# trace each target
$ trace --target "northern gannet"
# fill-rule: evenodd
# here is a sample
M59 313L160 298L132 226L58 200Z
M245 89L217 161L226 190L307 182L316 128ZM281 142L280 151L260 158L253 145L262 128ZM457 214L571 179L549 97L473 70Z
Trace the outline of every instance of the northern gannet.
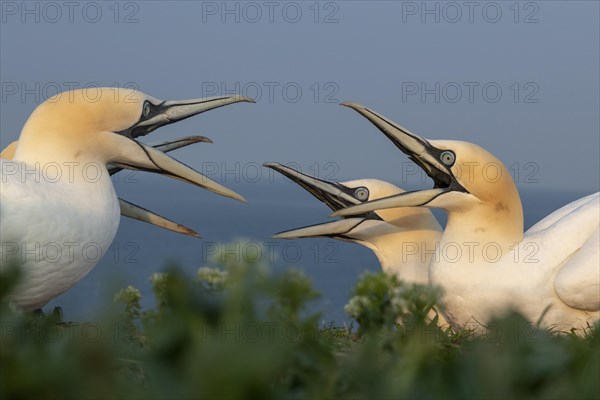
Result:
M378 210L357 216L286 231L273 235L274 239L290 239L316 237L327 237L360 244L372 250L378 259L385 274L394 275L404 282L412 284L429 285L429 266L431 257L442 234L441 226L428 208L415 207ZM376 179L362 179L336 183L312 177L278 163L265 163L264 165L284 175L302 187L334 211L347 207L405 192L404 190L390 183ZM441 313L432 311L429 317L433 319L437 315L438 326L448 325Z
M39 308L74 285L95 266L114 238L119 222L120 207L107 168L108 163L125 168L158 173L188 182L225 196L244 201L243 197L156 149L133 140L165 125L176 122L211 109L238 102L251 100L240 96L178 101L160 101L135 90L111 88L103 88L95 92L93 100L86 90L76 90L54 96L37 107L23 126L13 161L0 159L1 178L0 189L1 270L14 262L21 268L21 280L10 298L17 308L28 310Z
M578 334L600 318L599 211L599 193L594 193L555 211L523 234L523 212L517 188L504 165L490 153L477 145L460 141L427 140L414 134L366 107L352 103L344 103L369 120L429 175L435 183L434 189L408 192L354 206L335 212L334 216L345 216L366 213L389 208L418 206L444 209L448 215L448 222L441 239L438 250L430 265L431 282L444 288L444 304L447 320L457 327L471 326L476 328L510 308L517 310L532 322L560 331L575 329Z
M148 223L177 233L200 238L200 235L194 230L151 211L120 198L118 198L121 214L126 217ZM188 146L194 143L213 143L209 138L202 136L190 136L171 141L167 141L149 145L165 153L177 149ZM18 141L13 141L4 149L0 153L0 159L12 160L16 151ZM108 166L109 175L113 175L123 169L115 166Z
M384 272L395 275L406 283L429 284L428 269L430 258L441 236L442 230L437 220L428 208L396 208L371 212L352 218L346 218L282 232L272 236L277 239L289 239L315 237L328 237L358 243L372 250L378 259ZM334 211L373 200L405 192L391 183L375 179L365 179L336 183L315 178L278 163L265 163L264 166L271 168L287 177L302 187Z

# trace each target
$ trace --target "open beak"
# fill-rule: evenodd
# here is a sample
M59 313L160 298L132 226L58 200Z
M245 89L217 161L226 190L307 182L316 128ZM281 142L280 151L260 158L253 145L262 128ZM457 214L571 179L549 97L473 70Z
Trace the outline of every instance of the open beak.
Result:
M213 143L212 140L204 136L187 136L179 139L150 144L148 145L153 147L165 153L188 146L192 144L199 143ZM114 175L124 168L110 165L108 169L110 175Z
M272 169L280 173L295 182L325 204L334 211L340 210L349 206L361 204L361 201L357 199L353 196L354 189L345 186L339 183L326 181L309 176L291 168L278 163L265 163L264 166ZM368 220L381 220L375 213L366 213L355 218L343 219L286 231L275 234L272 238L279 239L288 239L312 237L323 237L346 238L348 233L362 223Z
M198 238L202 237L195 231L185 226L168 219L158 214L132 203L119 198L119 202L121 214L127 217L151 224L174 232Z
M190 183L218 194L244 202L247 202L242 196L231 190L223 186L188 166L170 157L161 151L149 146L128 138L119 134L109 133L107 140L113 148L118 150L118 154L109 162L117 167L135 170L139 170L158 173Z
M359 104L353 103L342 103L341 105L351 108L366 118L372 123L403 152L408 155L410 159L422 168L434 182L434 189L407 192L349 207L342 210L336 210L331 216L347 216L372 212L376 210L400 207L417 206L426 206L439 196L450 191L457 191L468 192L460 184L454 176L449 166L440 161L444 151L435 147L427 140L411 132L383 116Z
M242 102L255 103L253 99L238 95L233 96L226 96L198 99L170 101L166 101L156 104L149 104L148 115L131 127L118 133L132 139L134 139L140 136L144 136L160 127L177 122L213 109L236 103Z
M246 201L242 196L210 179L182 163L168 156L161 151L135 141L136 137L143 136L162 126L177 122L212 109L240 102L247 102L254 103L255 101L246 97L237 95L211 98L161 102L155 99L146 99L142 107L142 115L139 121L127 129L111 134L104 140L117 151L110 163L118 167L159 173L191 183L221 195L245 202Z
M317 237L326 237L342 239L349 239L348 234L359 225L367 220L363 218L349 218L304 227L286 231L280 232L271 237L275 239L291 239Z
M144 222L178 233L198 238L202 238L197 232L185 226L135 204L119 198L119 202L121 213L124 216ZM196 143L213 143L209 138L202 136L190 136L174 140L151 144L151 146L165 153L177 149ZM122 170L122 168L115 166L110 166L108 169L110 176Z

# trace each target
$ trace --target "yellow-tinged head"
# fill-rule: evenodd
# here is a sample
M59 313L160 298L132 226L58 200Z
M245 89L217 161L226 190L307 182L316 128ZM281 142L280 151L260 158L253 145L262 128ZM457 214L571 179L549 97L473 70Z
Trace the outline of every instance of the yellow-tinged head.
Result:
M157 150L133 139L145 135L162 126L176 122L215 108L239 102L253 102L252 100L239 96L220 97L177 101L161 101L135 90L119 88L95 88L76 90L57 94L37 107L23 127L15 155L15 160L42 167L50 162L60 165L67 163L97 163L103 165L110 163L131 169L140 169L163 174L189 182L226 196L242 200L241 196L222 186Z
M441 229L437 221L427 208L395 208L362 213L354 218L343 219L278 233L273 237L286 239L322 236L359 241L369 243L374 243L382 237L403 232L415 232L420 231L439 232ZM353 205L362 204L385 197L402 193L405 191L390 183L375 179L363 179L344 182L331 182L312 177L286 166L276 163L267 163L266 166L275 170L292 180L335 211Z
M480 146L463 141L427 140L411 132L379 114L363 106L351 102L345 105L355 110L368 119L382 132L403 152L432 178L435 184L433 189L402 193L385 198L337 211L333 215L348 216L390 208L423 206L445 209L449 214L449 227L459 225L462 230L471 230L491 237L496 235L502 242L521 241L523 233L523 213L519 194L511 176L501 161Z

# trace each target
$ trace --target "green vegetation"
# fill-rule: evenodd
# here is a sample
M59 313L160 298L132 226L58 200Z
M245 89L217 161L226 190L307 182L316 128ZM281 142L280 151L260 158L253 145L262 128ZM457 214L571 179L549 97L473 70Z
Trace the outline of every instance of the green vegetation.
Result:
M194 280L174 270L151 276L157 306L149 310L140 309L140 291L130 286L116 293L114 310L101 321L93 323L64 323L59 311L47 316L17 313L6 303L6 296L18 278L13 269L4 274L0 282L1 315L0 394L3 399L41 398L212 398L280 399L327 398L513 398L546 399L600 398L600 326L591 327L584 338L554 333L531 326L519 315L511 314L490 324L491 329L478 336L471 332L439 328L428 316L440 294L434 289L405 284L382 274L365 274L357 284L345 310L358 322L358 329L318 326L319 315L307 307L318 295L305 275L297 270L276 274L265 266L224 262L217 268L201 268Z

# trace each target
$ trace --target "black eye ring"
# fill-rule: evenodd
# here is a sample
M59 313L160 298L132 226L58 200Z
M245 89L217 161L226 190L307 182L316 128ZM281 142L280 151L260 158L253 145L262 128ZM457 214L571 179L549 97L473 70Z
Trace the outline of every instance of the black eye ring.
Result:
M150 103L146 101L143 106L143 117L148 117L150 113L151 109Z
M359 200L361 201L365 201L368 200L369 196L369 190L365 187L358 187L354 192L354 197Z
M454 163L456 158L454 153L451 151L443 151L440 155L440 160L444 165L448 166L452 166Z

